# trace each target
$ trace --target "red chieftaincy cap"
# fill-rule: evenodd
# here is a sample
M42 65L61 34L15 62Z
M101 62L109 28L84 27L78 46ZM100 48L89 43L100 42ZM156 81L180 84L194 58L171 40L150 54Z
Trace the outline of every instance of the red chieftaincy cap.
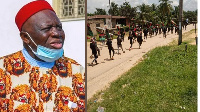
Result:
M51 6L47 1L43 0L38 0L31 2L25 5L20 9L15 18L15 22L20 32L22 29L21 29L24 23L33 15L38 12L42 10L47 10L45 9L52 10L54 12L55 12Z

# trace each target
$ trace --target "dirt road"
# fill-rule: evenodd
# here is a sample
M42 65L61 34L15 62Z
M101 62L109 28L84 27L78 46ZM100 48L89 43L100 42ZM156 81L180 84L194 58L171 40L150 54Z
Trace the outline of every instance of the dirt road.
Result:
M109 86L110 82L114 81L115 80L124 73L134 66L141 60L143 55L152 49L158 46L161 46L166 45L171 42L175 39L178 39L178 35L173 33L172 35L170 31L166 38L163 38L163 34L158 35L151 38L149 38L149 35L147 40L143 41L141 48L142 49L139 49L139 45L137 42L133 43L132 49L129 52L130 42L127 37L128 36L125 37L124 42L122 42L123 49L125 50L125 54L120 50L121 55L115 54L114 56L114 60L110 60L109 58L110 58L107 46L105 45L101 45L101 43L98 43L98 46L101 50L101 56L97 59L99 64L98 65L90 66L89 65L92 61L89 56L92 54L91 50L89 46L89 41L87 44L87 64L88 62L87 69L87 97L88 99L92 97L96 92L102 90L107 87ZM183 30L182 33L184 33L190 30L196 28L192 24L187 26L187 30ZM117 47L116 38L112 41L115 52L118 52Z

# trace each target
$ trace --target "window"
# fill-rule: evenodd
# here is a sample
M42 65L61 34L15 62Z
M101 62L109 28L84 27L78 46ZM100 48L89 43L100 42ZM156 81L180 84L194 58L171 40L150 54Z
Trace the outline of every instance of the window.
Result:
M78 0L78 16L81 16L79 17L84 16L85 16L85 1L83 0Z
M61 21L65 21L76 20L85 19L85 0L53 0L53 7L56 12L57 16L59 17Z

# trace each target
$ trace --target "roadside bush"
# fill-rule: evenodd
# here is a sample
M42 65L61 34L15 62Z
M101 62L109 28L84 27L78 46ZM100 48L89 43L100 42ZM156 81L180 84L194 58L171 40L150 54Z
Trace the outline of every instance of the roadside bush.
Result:
M125 26L123 27L126 33L127 32L129 31L129 26Z

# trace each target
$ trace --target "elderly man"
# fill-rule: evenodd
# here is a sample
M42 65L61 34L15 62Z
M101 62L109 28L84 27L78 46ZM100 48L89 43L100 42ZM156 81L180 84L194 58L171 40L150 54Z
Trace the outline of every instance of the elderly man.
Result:
M65 34L62 28L62 25L51 6L46 1L42 0L37 0L29 3L22 7L17 14L15 20L17 26L20 32L20 36L23 42L24 48L20 51L0 58L0 112L23 112L33 112L31 111L40 112L61 112L59 111L67 112L76 111L74 112L85 111L85 77L84 68L74 60L63 56L63 47Z

